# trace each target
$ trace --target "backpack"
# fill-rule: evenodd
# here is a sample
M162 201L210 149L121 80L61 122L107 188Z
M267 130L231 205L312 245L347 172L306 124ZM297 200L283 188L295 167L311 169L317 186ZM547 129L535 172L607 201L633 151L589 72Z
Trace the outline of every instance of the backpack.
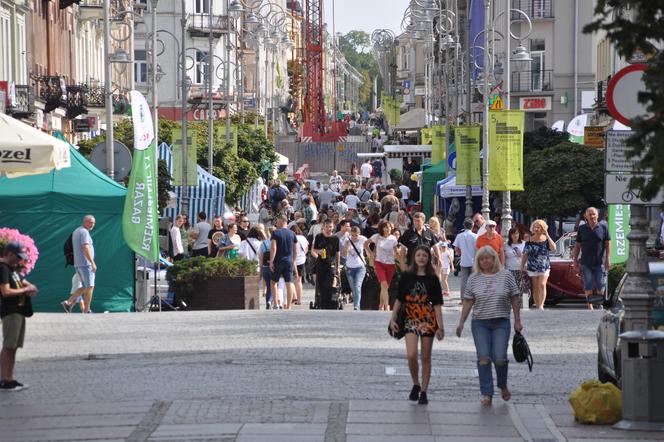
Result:
M273 197L275 201L280 202L287 197L286 192L280 187L276 187L274 192Z
M63 251L64 251L65 261L65 266L73 266L74 264L74 257L73 236L73 232L67 239L64 244Z

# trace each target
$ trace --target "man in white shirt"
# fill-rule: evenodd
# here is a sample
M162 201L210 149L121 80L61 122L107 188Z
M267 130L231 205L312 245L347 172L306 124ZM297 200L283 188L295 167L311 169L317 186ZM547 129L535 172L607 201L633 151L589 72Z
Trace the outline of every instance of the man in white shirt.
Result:
M460 290L461 296L463 296L468 278L471 273L476 249L476 243L477 235L472 232L473 222L470 218L464 219L464 231L458 234L455 239L453 244L455 248L455 254L460 255L460 265L461 285Z
M328 187L328 185L324 185L324 190L319 193L319 198L321 209L324 210L328 207L332 205L336 200L336 198L339 194Z
M474 215L473 220L474 226L478 227L477 233L476 231L477 236L480 236L486 233L486 221L481 213L480 214L479 212Z
M337 192L341 192L342 187L343 183L343 178L339 175L338 174L337 170L334 170L331 175L329 181L329 186L332 191Z
M348 194L345 199L345 203L347 204L348 208L353 210L357 210L360 200L356 194L356 192L354 189L350 189Z
M360 174L362 179L362 183L364 184L371 178L371 174L373 170L373 168L370 162L371 160L367 159L361 166L360 169Z
M408 207L407 206L407 202L409 199L411 191L409 187L402 183L399 187L399 189L402 195L402 199L404 202L404 206Z

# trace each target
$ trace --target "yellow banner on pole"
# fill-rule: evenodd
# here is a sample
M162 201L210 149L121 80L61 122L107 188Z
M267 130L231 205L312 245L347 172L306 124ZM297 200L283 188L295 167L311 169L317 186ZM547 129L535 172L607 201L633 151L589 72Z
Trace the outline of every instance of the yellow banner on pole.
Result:
M172 128L172 135L173 172L172 177L174 186L183 186L183 143L182 128ZM197 143L195 131L190 129L187 133L187 147L187 186L197 186L197 153L196 149Z
M384 99L383 112L387 120L388 123L391 127L392 123L393 112L392 107L392 101L391 97L387 96L384 96Z
M481 125L473 125L471 126L457 126L454 131L455 135L456 155L456 185L481 185L480 160L480 151Z
M489 190L496 191L523 191L523 148L524 112L519 110L489 111Z
M220 145L224 145L226 141L226 124L223 124L215 126L215 144ZM231 125L230 130L230 135L229 139L232 146L232 150L236 155L238 152L238 133L236 125Z
M431 129L432 147L431 162L432 166L434 166L442 161L446 160L445 143L445 138L447 135L447 126L439 125L434 125Z
M432 144L431 128L422 128L421 131L421 135L422 143L423 145L427 145Z

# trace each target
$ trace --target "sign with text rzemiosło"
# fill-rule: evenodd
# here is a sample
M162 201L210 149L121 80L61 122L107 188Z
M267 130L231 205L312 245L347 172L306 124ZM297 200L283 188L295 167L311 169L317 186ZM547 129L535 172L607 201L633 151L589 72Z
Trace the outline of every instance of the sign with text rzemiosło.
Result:
M440 125L436 125L430 128L430 132L432 140L432 145L431 162L432 166L437 164L446 159L445 144L445 138L447 135L447 127Z
M512 110L508 111L489 111L489 189L493 191L523 191L523 142L524 112L519 110Z
M173 128L172 133L173 145L172 143L173 163L173 186L183 186L183 149L182 130L179 128ZM187 186L197 186L197 165L196 140L195 131L188 129L187 144L188 148L187 157Z
M627 238L631 230L629 222L630 218L630 204L608 204L608 224L611 241L611 264L619 264L627 261L629 250L629 241Z
M481 185L480 162L480 149L481 125L474 125L472 126L458 126L455 128L456 160L456 185Z

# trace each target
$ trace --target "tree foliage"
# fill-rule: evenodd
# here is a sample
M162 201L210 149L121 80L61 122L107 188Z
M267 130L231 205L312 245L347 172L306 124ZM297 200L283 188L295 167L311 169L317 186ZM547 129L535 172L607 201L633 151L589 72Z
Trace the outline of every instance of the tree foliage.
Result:
M524 154L529 152L531 150L536 150L554 146L569 140L569 134L566 132L555 131L544 126L533 131L525 132L524 135Z
M643 78L647 91L639 93L639 102L643 103L654 118L648 120L636 119L632 121L632 128L636 131L636 135L628 140L628 144L631 148L628 154L632 156L643 156L640 162L640 169L653 171L652 179L646 181L642 179L632 180L631 187L641 189L643 198L653 198L664 186L664 112L664 52L656 50L664 44L664 0L598 0L595 10L596 20L584 27L584 32L591 33L601 30L606 31L606 38L614 44L619 54L628 60L638 53L644 54L649 58Z
M524 155L524 192L512 192L513 208L533 217L559 217L574 216L589 206L602 206L603 188L604 184L603 180L604 156L601 150L565 141L554 146L532 146Z
M379 68L373 55L370 51L371 47L371 42L369 34L363 31L357 31L355 30L339 37L338 49L344 56L350 65L354 67L363 77L363 81L360 87L360 107L365 110L372 109L371 97L371 93L373 86L373 79L380 76Z
M166 206L170 198L169 193L173 188L171 184L172 178L169 172L165 161L159 159L158 164L158 210L161 212ZM127 146L133 155L133 127L131 119L127 118L114 125L114 139L121 142ZM89 159L93 149L98 144L106 140L106 134L104 133L99 136L78 142L78 149L81 154ZM170 143L172 137L171 132L176 123L163 119L159 119L159 135L158 133L159 143L164 142ZM124 184L128 183L128 175Z

